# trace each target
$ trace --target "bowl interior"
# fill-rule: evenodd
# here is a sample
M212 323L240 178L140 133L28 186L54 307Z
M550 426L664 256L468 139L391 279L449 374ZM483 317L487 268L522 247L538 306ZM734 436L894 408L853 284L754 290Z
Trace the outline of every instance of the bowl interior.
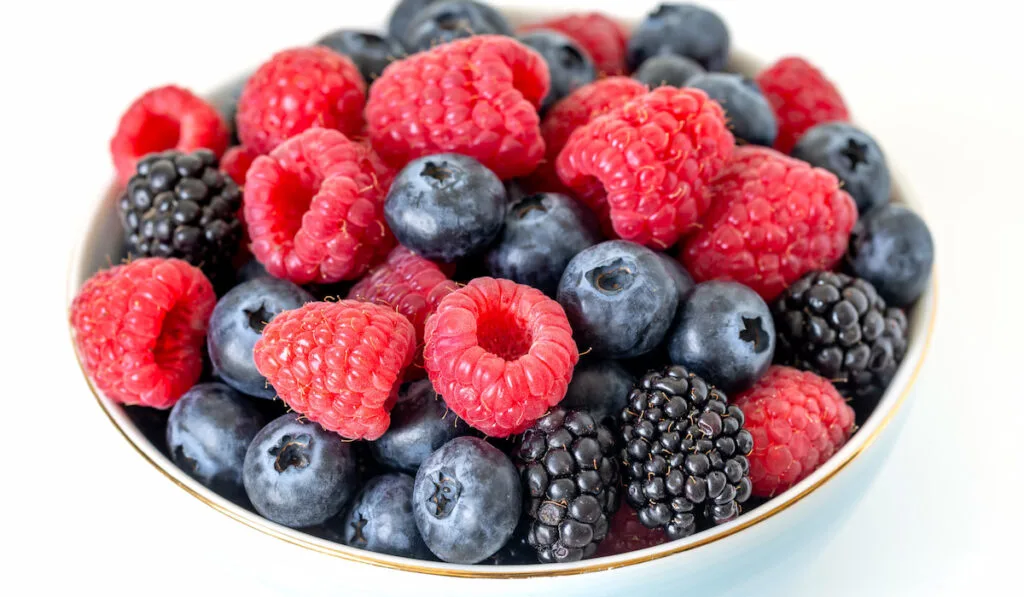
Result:
M566 564L514 566L467 566L419 561L368 552L326 541L300 531L276 524L215 494L183 473L165 456L159 416L149 423L140 409L127 410L102 394L86 379L89 388L114 426L140 454L171 481L211 507L250 527L287 542L336 557L384 567L438 575L481 578L537 577L584 573L632 565L686 551L741 531L797 503L803 497L827 481L871 444L892 418L906 396L924 358L934 323L936 291L934 278L928 289L910 313L910 338L907 355L896 377L874 412L845 446L817 471L789 490L731 522L680 540L636 552ZM67 298L68 305L83 282L95 272L123 261L122 232L114 206L120 189L111 187L99 192L90 217L83 228L70 267ZM894 172L893 200L907 204L921 214L923 210L898 174ZM734 50L729 70L754 75L761 63L753 57ZM513 20L523 20L521 15L513 15Z

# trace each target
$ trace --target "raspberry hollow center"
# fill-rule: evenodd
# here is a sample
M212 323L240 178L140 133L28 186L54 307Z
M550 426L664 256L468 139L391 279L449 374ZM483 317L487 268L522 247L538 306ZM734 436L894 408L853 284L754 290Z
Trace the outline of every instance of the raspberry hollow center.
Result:
M524 323L512 313L504 310L497 309L486 312L477 321L477 336L480 347L506 361L514 361L527 354L532 344L532 335Z
M187 344L186 340L194 333L191 329L191 311L189 306L179 300L164 316L153 350L154 363L163 371L173 371L181 367L182 349L183 345Z
M136 137L135 152L140 157L150 153L157 152L176 147L180 138L180 123L174 118L162 115L151 114L146 117L139 133Z

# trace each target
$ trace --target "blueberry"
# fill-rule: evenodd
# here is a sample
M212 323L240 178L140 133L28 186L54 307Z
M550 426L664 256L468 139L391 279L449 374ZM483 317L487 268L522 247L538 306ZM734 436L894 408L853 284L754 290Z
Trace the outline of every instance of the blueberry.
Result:
M562 274L571 259L581 251L601 241L598 223L592 212L565 195L553 193L544 193L526 196L509 207L502 236L498 242L485 256L489 274L494 277L508 279L537 288L550 296L555 295Z
M240 267L236 273L235 282L236 286L248 281L258 278L267 277L271 277L262 264L253 257Z
M687 86L705 91L710 98L718 102L724 110L731 130L738 141L751 144L771 147L774 143L778 128L774 112L758 86L752 79L737 74L721 73L705 73L692 78L687 82Z
M635 381L634 377L620 364L613 360L588 360L580 362L575 369L565 397L559 405L567 409L589 411L596 419L606 422L610 419L617 421L619 414L626 405Z
M370 452L379 463L397 470L414 473L426 457L452 439L470 432L469 426L448 409L442 398L436 394L429 380L421 380L402 387L399 394L398 402L391 412L391 423L384 435L367 445Z
M391 229L402 244L426 258L447 262L455 261L482 251L496 239L501 231L507 205L506 191L501 181L494 173L472 158L457 154L439 154L421 158L411 162L398 174L386 198L385 215Z
M290 282L273 278L265 277L254 279L235 287L219 300L211 316L207 338L207 346L215 375L226 383L242 393L263 398L272 398L277 394L256 368L253 357L253 348L266 324L282 311L296 309L314 300L312 295Z
M246 492L255 509L267 519L289 527L298 528L318 525L339 513L356 490L358 484L355 459L350 444L339 436L293 413L278 417L261 430L250 444L245 456L243 471L243 479Z
M506 455L483 440L471 437L458 437L427 457L417 473L413 493L413 511L417 527L430 550L444 562L467 564L477 563L492 555L508 542L516 528L521 512L521 486L517 470Z
M776 339L774 323L769 308L761 297L750 288L735 282L712 281L699 284L691 291L681 306L678 321L669 336L669 355L672 362L684 366L728 394L748 388L766 372L774 357Z
M401 0L393 10L389 19L388 30L388 35L393 39L401 41L404 34L409 25L417 15L429 6L439 1L437 0Z
M426 50L438 45L462 38L485 34L512 35L513 31L506 19L496 10L482 3L470 0L449 0L441 2L432 3L416 14L399 38L406 49L411 53Z
M702 66L690 58L673 54L660 54L651 57L644 61L633 74L633 78L647 85L652 89L662 86L685 87L688 81L695 76L706 72Z
M576 89L594 81L597 76L597 70L590 56L573 41L561 33L552 30L538 29L519 36L519 41L537 51L545 60L549 68L551 83L550 90L542 101L541 112L548 110L552 105Z
M400 473L391 473L372 478L359 492L345 514L331 519L325 526L341 527L337 533L346 545L374 552L418 559L433 559L432 555L420 536L412 512L412 498L414 481L411 476ZM328 536L335 534L327 531Z
M565 310L581 350L591 349L595 355L610 358L626 358L646 353L657 347L669 329L679 301L676 285L661 258L652 250L628 241L615 240L602 243L584 250L570 261L558 285L557 300Z
M695 282L691 275L683 266L679 261L664 253L657 253L667 271L669 276L674 284L679 298L679 304L682 304L683 298L695 287Z
M248 446L263 426L263 417L246 398L225 384L217 383L203 383L195 386L183 395L171 410L166 429L166 440L171 458L177 466L208 488L235 502L244 502L243 465Z
M215 92L210 99L212 104L220 114L228 127L233 144L239 144L236 127L235 120L238 102L244 87L252 73L250 73L235 79Z
M730 36L723 20L715 13L693 4L675 3L662 3L643 20L629 41L627 55L630 66L634 70L652 56L663 54L674 54L691 58L708 71L722 71L725 67L729 56Z
M316 44L330 49L347 56L356 64L364 80L368 84L375 80L391 62L405 55L405 51L400 43L389 37L383 37L374 33L343 29L331 32L319 39Z
M876 206L888 203L890 199L891 176L884 154L875 140L865 132L848 123L833 122L816 125L804 133L792 150L792 156L833 173L842 181L843 187L856 201L859 213L863 214Z
M918 299L926 287L931 273L934 256L933 239L926 223L915 213L902 205L888 204L873 208L862 216L853 229L846 259L847 269L854 275L869 281L891 307L908 307Z

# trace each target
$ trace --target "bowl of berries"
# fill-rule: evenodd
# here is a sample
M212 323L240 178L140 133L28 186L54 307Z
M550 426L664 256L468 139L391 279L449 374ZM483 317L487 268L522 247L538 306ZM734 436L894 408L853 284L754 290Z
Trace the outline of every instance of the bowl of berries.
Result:
M402 0L381 32L336 30L309 46L281 50L236 83L205 97L174 85L149 90L126 109L110 144L117 182L100 199L71 263L68 304L72 341L87 384L112 423L141 455L188 494L252 529L243 541L224 538L226 558L281 562L261 572L295 588L323 592L341 574L363 594L485 590L497 594L617 594L645 582L654 595L738 585L820 543L868 487L898 433L906 399L926 353L936 312L932 239L916 202L875 139L856 124L836 86L806 59L790 56L769 64L732 49L727 25L713 12L692 4L661 4L626 24L600 14L518 13L475 1ZM745 580L728 563L745 560Z

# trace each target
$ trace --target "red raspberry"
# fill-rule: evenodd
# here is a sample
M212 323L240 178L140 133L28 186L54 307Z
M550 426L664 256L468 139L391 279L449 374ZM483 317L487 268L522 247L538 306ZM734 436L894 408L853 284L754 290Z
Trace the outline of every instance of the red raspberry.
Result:
M224 154L220 161L220 170L227 174L241 187L244 187L247 173L252 164L259 155L251 150L243 146L236 146L228 149Z
M386 261L373 269L349 290L348 299L366 301L390 307L409 319L416 331L417 346L422 346L424 326L428 316L434 312L442 299L459 287L436 264L421 257L404 247L398 246L391 252ZM413 363L406 371L406 380L421 379L425 374L423 369L422 350L418 350Z
M317 302L277 315L265 328L253 351L256 366L287 404L310 420L349 439L378 439L390 425L390 411L395 403L403 372L412 360L415 349L415 331L407 319L393 310L366 302L342 300L335 302Z
M84 370L100 391L119 403L136 404L162 409L170 408L200 377L207 324L216 302L212 285L199 269L180 259L144 258L97 273L85 282L72 304L70 318L76 345Z
M711 199L707 186L727 162L733 152L734 140L727 126L723 110L700 89L662 87L636 98L576 129L557 158L557 170L562 181L568 186L605 221L609 221L617 237L660 249L671 246L694 225L709 207Z
M850 233L857 219L856 205L848 194L840 189L838 179L832 174L764 147L744 146L735 150L734 159L711 187L714 204L703 220L703 227L689 239L680 257L696 280L725 279L738 281L754 289L767 301L774 299L787 287L810 270L831 269L845 253Z
M600 542L594 557L602 557L622 554L640 550L659 545L668 541L667 536L661 528L649 529L640 522L637 511L631 507L622 504L611 521L608 532L604 540Z
M338 130L346 134L356 134L363 128L362 113L365 101L366 85L354 63L347 57L323 47L307 47L287 50L277 53L249 78L238 101L236 120L239 137L243 145L260 154L268 153L286 140L310 128L318 127Z
M556 168L557 157L574 131L589 122L594 118L622 105L628 101L648 92L647 87L635 80L628 77L609 77L581 87L551 107L541 124L541 130L546 146L546 158L529 178L527 182L532 189L539 192L568 192L557 175Z
M120 184L125 184L135 174L136 162L146 154L174 149L187 153L205 147L220 156L229 144L229 130L215 107L185 89L174 86L165 86L150 90L134 101L121 118L115 135L110 142L110 148Z
M508 36L481 35L451 42L391 64L371 88L366 113L372 144L381 156L398 166L423 156L448 152L459 153L475 158L504 179L525 175L534 170L544 153L537 110L549 87L549 73L544 59L534 51Z
M443 396L448 406L469 424L493 437L504 437L524 431L565 396L567 386L579 357L568 320L561 306L536 289L507 280L479 278L444 298L426 324L424 358L426 370L435 390Z
M336 130L314 128L293 137L272 151L270 155L257 158L248 170L244 193L243 207L253 254L271 275L298 283L330 283L359 277L372 265L385 257L395 241L385 223L383 205L391 174L368 148L352 142Z
M744 413L745 427L753 435L754 445L752 453L748 456L754 496L770 497L786 490L810 474L825 462L850 438L854 425L854 412L829 381L815 374L783 366L773 366L755 385L738 396L734 402Z
M562 33L580 45L590 56L601 73L610 76L627 74L626 53L630 34L624 27L606 15L595 13L572 14L562 17L528 25L521 28L520 33L538 29L551 29Z
M804 132L816 125L824 122L849 120L849 114L843 99L836 88L819 70L802 58L788 57L780 60L760 73L755 79L772 107L778 123L778 133L774 147L784 153L789 153Z

